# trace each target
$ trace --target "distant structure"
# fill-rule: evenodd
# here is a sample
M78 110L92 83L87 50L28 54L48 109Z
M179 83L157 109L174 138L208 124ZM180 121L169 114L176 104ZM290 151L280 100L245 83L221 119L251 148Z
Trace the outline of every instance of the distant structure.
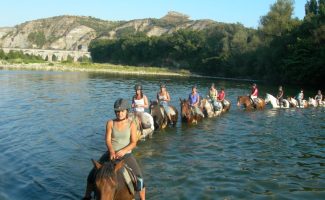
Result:
M69 57L73 59L74 62L76 62L81 59L86 57L90 59L91 57L90 52L79 50L81 51L75 51L59 50L55 50L35 49L29 49L11 48L0 48L1 49L6 53L8 53L11 51L20 51L24 53L24 54L40 56L41 57L45 60L50 61L64 61L68 60Z

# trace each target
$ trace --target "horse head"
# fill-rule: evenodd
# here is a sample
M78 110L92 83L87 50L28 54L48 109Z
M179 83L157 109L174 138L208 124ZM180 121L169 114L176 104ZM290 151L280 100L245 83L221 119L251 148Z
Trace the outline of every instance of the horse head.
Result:
M237 101L237 106L241 106L242 105L246 108L251 105L251 102L249 96L238 96Z
M163 124L166 117L163 112L162 113L161 107L158 103L158 101L151 101L150 106L150 113L153 118L155 129L157 129L162 128L162 124Z
M119 178L118 176L123 176L119 173L118 173L120 169L124 166L124 161L115 162L113 161L106 162L103 164L101 164L96 161L92 160L94 167L96 171L95 183L96 189L96 199L101 200L112 200L121 198L124 199L133 199L134 197L128 190L127 186L123 183L123 178Z
M308 101L308 105L312 106L317 107L317 103L315 99L310 97L309 97Z
M185 99L182 100L180 97L180 100L181 114L182 120L187 120L187 121L191 118L192 114L191 115L191 110L189 102Z

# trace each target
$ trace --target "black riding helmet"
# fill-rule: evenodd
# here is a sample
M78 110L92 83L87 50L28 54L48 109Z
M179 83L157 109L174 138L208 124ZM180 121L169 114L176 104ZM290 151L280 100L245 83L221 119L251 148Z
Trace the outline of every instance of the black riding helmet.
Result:
M140 84L136 84L135 86L135 90L142 90L142 86Z
M114 104L114 109L115 111L119 111L128 110L129 109L129 105L127 100L125 99L120 98L116 100Z

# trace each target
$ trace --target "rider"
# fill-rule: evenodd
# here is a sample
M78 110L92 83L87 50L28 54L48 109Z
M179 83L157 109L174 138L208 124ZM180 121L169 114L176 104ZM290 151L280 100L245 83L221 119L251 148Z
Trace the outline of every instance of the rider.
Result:
M166 86L165 84L161 84L160 86L160 90L157 94L157 99L160 105L162 105L166 113L171 124L173 123L171 118L171 114L170 109L168 103L171 99L169 94L167 90L166 91Z
M283 98L284 92L282 86L279 86L277 97L278 103L281 108L283 102Z
M258 89L256 84L254 83L253 82L252 89L250 97L254 105L255 108L256 106L256 104L258 100Z
M198 115L202 115L200 116L204 117L204 115L200 109L198 108L200 100L200 97L198 93L197 92L197 87L194 85L192 88L192 92L190 93L188 98L190 105Z
M208 93L208 96L211 100L211 104L212 102L213 107L215 107L217 100L218 95L218 91L216 90L215 85L216 84L212 83Z
M219 94L218 95L218 101L222 102L223 103L224 103L225 95L224 88L221 88L221 90Z
M128 112L129 108L128 101L120 98L115 101L114 105L114 109L116 118L112 120L108 120L106 127L106 142L107 152L101 157L99 162L102 163L106 162L110 160L118 160L123 159L127 166L129 166L137 177L141 180L143 176L136 160L132 154L132 151L136 146L137 141L136 136L136 126L128 117ZM91 195L92 191L95 191L95 169L92 169L88 176L87 183L87 188L83 199L91 199ZM139 192L140 199L145 200L145 187L142 187Z
M139 113L143 113L146 107L147 109L148 107L148 100L146 96L146 95L143 94L142 86L138 84L136 85L135 86L135 94L132 99L132 107L134 111L134 112Z
M316 96L315 95L315 99L317 103L317 105L321 105L322 104L323 96L320 89L319 91L318 89L318 92Z
M300 94L299 92L296 96L296 98L298 102L298 103L299 108L302 104L303 106L303 102L302 102L304 98L303 89L301 89Z

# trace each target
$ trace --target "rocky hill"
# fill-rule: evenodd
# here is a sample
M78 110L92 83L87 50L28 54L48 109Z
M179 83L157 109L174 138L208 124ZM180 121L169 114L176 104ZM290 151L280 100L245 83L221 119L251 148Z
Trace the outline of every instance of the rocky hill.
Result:
M189 16L176 12L171 11L165 16L159 19L150 18L146 19L140 19L128 21L107 21L91 17L79 16L60 16L30 21L23 23L12 28L0 28L0 47L21 48L53 49L62 50L80 50L87 51L90 41L96 38L104 38L115 39L127 34L131 34L139 32L143 32L148 36L159 36L166 33L169 34L180 29L184 29L201 30L218 24L217 22L210 20L190 20Z

